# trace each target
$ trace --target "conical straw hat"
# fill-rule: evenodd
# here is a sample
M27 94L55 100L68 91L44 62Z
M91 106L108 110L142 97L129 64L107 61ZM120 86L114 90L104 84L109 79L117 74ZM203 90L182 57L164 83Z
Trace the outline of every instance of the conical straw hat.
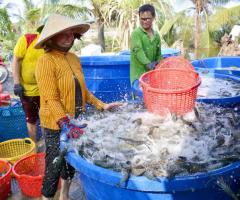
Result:
M64 31L71 29L76 33L82 34L86 32L90 27L90 25L89 24L80 22L72 19L68 17L57 14L53 14L51 15L50 15L47 21L35 46L36 49L43 48L43 44L49 39L58 34Z

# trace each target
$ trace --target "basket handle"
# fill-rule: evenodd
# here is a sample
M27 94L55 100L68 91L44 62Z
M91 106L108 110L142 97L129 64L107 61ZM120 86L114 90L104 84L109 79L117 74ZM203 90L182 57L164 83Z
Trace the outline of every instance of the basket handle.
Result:
M12 116L11 108L15 108L16 107L21 106L21 101L18 99L11 99L11 103L10 106L0 108L0 117L5 117L3 116L10 117Z
M13 98L12 100L11 98L11 105L9 106L13 107L20 106L21 102L20 99Z
M29 144L33 143L33 140L29 138L24 138L23 141L24 139L25 143Z

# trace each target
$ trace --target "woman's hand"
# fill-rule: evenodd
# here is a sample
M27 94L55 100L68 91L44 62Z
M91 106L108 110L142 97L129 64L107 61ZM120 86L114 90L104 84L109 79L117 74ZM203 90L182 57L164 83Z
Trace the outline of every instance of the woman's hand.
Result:
M105 104L104 109L105 110L112 110L119 107L124 105L124 103L120 102L112 102L114 103Z

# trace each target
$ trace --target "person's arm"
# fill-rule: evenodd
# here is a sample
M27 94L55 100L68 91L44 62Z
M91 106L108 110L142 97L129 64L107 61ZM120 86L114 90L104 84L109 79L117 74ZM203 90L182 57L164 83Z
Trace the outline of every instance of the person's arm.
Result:
M133 53L136 57L138 61L144 65L146 65L152 62L146 57L146 56L144 52L140 35L134 32L133 33L131 37L131 53Z
M104 103L93 95L85 86L86 94L87 103L88 103L95 106L97 108L95 109L101 110L105 108L106 104Z
M14 55L12 63L12 67L13 77L14 84L19 84L20 82L20 75L21 65L22 59L18 58Z
M43 97L48 106L48 107L56 122L56 123L61 119L67 116L66 115L66 114L63 106L60 100L60 96L59 91L57 85L57 81L55 76L54 69L55 64L49 59L46 58L46 57L42 57L38 60L35 73L40 95L40 97Z
M14 48L13 59L12 64L11 62L13 72L14 88L14 94L20 97L24 95L24 91L23 87L20 82L21 74L21 67L22 61L26 53L27 47L26 40L25 36L21 36L18 40L15 47Z
M20 82L20 77L21 65L22 59L18 58L15 55L12 62L13 77L14 85L13 90L15 95L21 97L24 95L24 91L23 87Z

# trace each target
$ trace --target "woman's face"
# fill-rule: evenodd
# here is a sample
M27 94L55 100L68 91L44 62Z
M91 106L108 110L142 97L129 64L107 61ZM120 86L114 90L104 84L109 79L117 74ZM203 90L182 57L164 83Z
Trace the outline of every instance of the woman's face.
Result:
M151 13L150 11L145 11L147 12L141 12L139 16L140 18L140 23L143 29L148 30L152 28L152 25L154 18Z
M73 44L74 38L74 34L72 30L68 30L66 31L58 34L52 39L55 44L61 47L67 48L72 46Z

